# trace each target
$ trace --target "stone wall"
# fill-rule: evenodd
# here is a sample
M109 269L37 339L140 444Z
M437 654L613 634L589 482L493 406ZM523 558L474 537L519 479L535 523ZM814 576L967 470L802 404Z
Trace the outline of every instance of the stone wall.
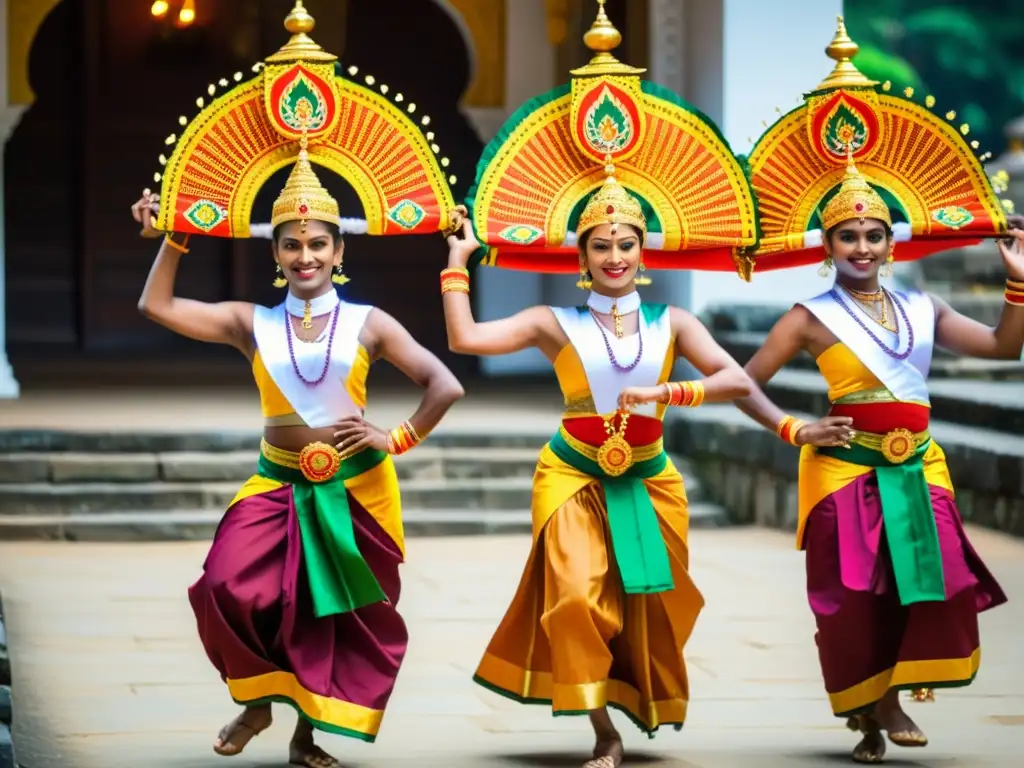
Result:
M714 405L671 415L666 423L666 440L669 450L687 457L701 481L708 500L723 506L734 524L755 524L796 531L798 449L786 444L731 406ZM985 441L974 440L971 428L948 425L944 428L933 425L932 434L946 454L961 513L965 521L1024 537L1024 452L1020 437L986 435ZM812 418L795 412L797 417Z
M2 602L0 602L0 768L16 768L17 764L15 758L12 737L12 713L13 715L10 661L6 637Z

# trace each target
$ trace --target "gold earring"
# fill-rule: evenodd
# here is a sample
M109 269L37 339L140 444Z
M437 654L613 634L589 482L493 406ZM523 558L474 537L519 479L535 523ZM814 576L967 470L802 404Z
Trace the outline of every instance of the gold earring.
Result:
M587 269L585 263L580 263L580 280L576 283L576 287L586 290L592 289L592 280L589 279Z
M890 251L887 257L886 262L879 270L879 276L887 278L893 276L894 272L894 266L893 268L895 246L890 247Z
M288 283L281 268L278 263L276 266L276 275L272 285L276 288L281 288L286 287Z
M339 285L343 285L349 282L350 278L343 274L343 270L342 263L334 267L332 277L332 282Z
M823 278L828 278L833 267L833 258L831 255L827 255L818 270L818 275Z
M646 267L641 260L638 267L638 275L635 279L635 285L640 286L646 286L651 284L652 282L651 278L645 276Z

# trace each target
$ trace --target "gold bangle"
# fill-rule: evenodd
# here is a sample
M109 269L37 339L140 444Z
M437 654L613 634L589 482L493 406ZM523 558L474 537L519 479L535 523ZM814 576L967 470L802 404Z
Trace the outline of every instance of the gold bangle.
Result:
M704 402L706 395L706 391L702 382L698 381L690 383L693 388L693 396L689 405L689 407L694 408L699 407Z
M189 250L186 246L188 242L188 235L185 236L185 240L180 244L176 242L172 239L171 234L167 234L164 238L165 244L177 251L183 254L189 253Z
M786 415L778 423L775 430L778 437L784 441L792 445L797 446L796 438L797 434L802 427L806 425L806 422L799 420L792 416Z

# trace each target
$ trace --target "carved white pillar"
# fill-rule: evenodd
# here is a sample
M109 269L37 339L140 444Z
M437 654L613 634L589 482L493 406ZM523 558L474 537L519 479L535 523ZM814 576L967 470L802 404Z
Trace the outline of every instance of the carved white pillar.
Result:
M650 65L647 77L654 82L668 88L686 98L685 41L685 0L649 0L649 37Z
M21 116L25 107L8 105L8 80L6 47L4 44L4 55L0 55L0 398L18 398L20 389L6 353L6 308L5 261L4 186L4 151L7 140ZM7 0L0 0L0 41L7 41Z
M553 80L555 52L548 40L546 3L542 0L509 0L506 4L506 110L509 115L527 100L545 92L554 86ZM501 270L483 267L474 272L475 311L478 318L485 321L506 317L532 305L545 303L545 283L551 281L540 274ZM511 355L480 358L481 373L489 377L550 372L550 364L537 349L527 349Z

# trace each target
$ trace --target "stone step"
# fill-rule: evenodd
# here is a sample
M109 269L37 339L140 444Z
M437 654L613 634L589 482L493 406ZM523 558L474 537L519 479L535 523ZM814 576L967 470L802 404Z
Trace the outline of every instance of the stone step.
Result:
M13 453L163 454L170 453L219 453L248 452L253 456L259 448L261 435L257 432L236 431L188 432L77 431L16 429L12 430L0 430L0 454ZM551 436L551 430L542 432L531 429L515 430L514 426L497 433L483 425L478 429L461 428L448 430L443 427L432 433L423 447L456 448L531 448L538 450Z
M157 482L30 482L0 483L0 515L83 515L112 512L153 510L225 509L240 488L237 481ZM436 509L499 510L530 509L532 493L532 470L527 474L524 460L521 475L494 476L476 475L455 478L442 476L418 477L401 482L402 505L409 508ZM677 467L682 471L689 496L694 503L701 500L701 487L684 460L678 460ZM474 472L484 465L478 462L463 465Z
M211 539L223 514L222 509L142 510L62 515L14 515L0 513L0 540L58 540L103 542L201 540ZM406 536L440 536L528 533L533 529L529 509L500 510L432 509L407 508L402 514ZM690 528L724 527L730 523L724 507L709 503L690 503Z
M251 450L223 452L115 453L76 453L30 452L0 453L0 483L80 483L213 482L224 481L243 482L256 471L256 452ZM426 445L395 459L399 479L464 479L508 476L531 477L537 461L538 448L444 448L432 445Z
M995 381L952 379L936 379L929 382L933 420L991 430L996 433L1018 436L1024 434L1024 400L1021 383L1014 381ZM766 387L767 394L784 410L824 415L829 407L827 388L822 377L815 371L808 371L784 369L777 374Z
M231 501L240 487L236 481L214 482L86 483L9 483L0 485L0 513L17 514L83 514L109 511L225 508ZM529 508L532 481L530 477L478 478L461 480L435 479L408 480L401 485L403 503L412 507L437 508L456 507L494 509Z
M986 241L978 245L936 253L917 262L923 279L928 285L937 288L945 286L951 289L960 286L975 284L1002 285L1006 275L1006 269L995 243L991 241Z

